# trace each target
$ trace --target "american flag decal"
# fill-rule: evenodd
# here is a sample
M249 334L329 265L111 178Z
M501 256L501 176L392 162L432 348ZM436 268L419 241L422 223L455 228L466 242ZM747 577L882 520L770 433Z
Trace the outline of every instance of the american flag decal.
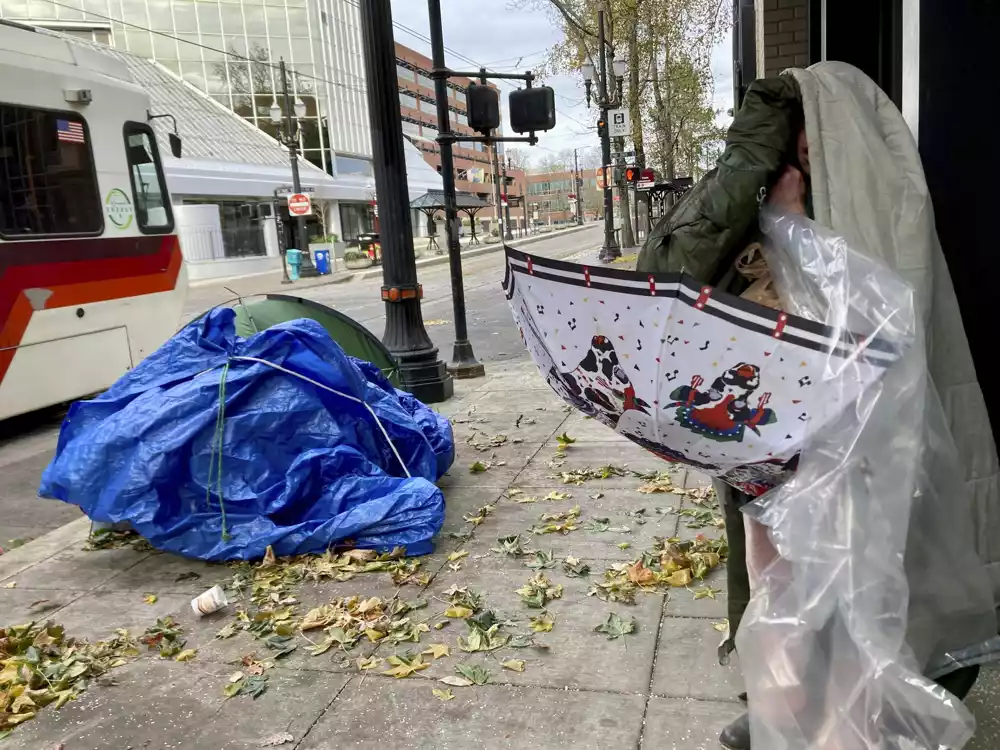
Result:
M56 124L57 136L58 140L66 142L84 144L85 142L85 136L83 124L79 122L75 122L63 119L57 119Z

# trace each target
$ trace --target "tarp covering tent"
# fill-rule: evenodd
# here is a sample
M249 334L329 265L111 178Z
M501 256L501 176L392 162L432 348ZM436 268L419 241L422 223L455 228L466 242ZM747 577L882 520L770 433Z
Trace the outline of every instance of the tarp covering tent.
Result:
M269 294L258 297L240 299L234 307L236 314L236 333L240 336L246 338L278 324L301 318L314 320L322 326L347 354L353 357L370 362L380 369L383 375L396 387L402 387L397 362L385 346L366 328L348 316L330 307L310 300L288 295Z
M336 544L388 551L399 545L412 555L428 554L444 519L444 498L435 483L454 461L454 442L449 422L407 393L394 389L372 364L348 357L317 321L299 319L273 326L247 339L237 336L233 309L218 308L190 324L100 396L73 404L62 427L56 455L44 473L39 495L78 505L95 522L128 523L156 548L203 560L260 559L269 545L278 556L320 552Z

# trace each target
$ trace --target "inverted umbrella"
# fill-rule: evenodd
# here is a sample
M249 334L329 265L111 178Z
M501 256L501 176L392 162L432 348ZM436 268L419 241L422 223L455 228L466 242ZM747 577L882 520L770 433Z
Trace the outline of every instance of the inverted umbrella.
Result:
M690 465L756 496L783 482L794 471L796 457L806 439L831 421L900 355L894 346L871 335L836 333L826 326L726 294L685 274L652 274L575 264L536 256L507 248L504 290L526 346L547 383L567 402L666 460ZM842 379L834 383L831 371L839 363L851 362L859 374L845 387Z

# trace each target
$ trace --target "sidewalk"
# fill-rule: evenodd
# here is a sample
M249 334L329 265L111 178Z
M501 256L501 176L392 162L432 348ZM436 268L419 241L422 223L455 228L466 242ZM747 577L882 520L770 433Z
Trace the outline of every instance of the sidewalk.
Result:
M382 267L378 266L357 270L346 270L339 261L341 270L327 275L301 279L291 284L281 284L282 274L281 269L270 272L232 278L195 281L189 285L183 324L214 306L230 301L234 296L230 289L242 296L272 293L296 294L305 289L372 278L382 278ZM587 225L538 234L514 240L510 243L513 247L529 246L540 241L586 230L593 225ZM503 250L502 241L489 244L462 245L462 258L467 259ZM426 255L425 243L418 240L417 248L423 255L416 260L417 269L449 263L447 253Z
M261 638L235 629L238 608L256 609L245 598L200 621L193 616L189 600L215 583L231 583L238 570L130 547L83 551L88 522L80 520L0 557L0 626L47 618L65 627L67 635L98 640L125 626L136 637L162 617L174 616L196 658L185 662L159 658L142 646L142 656L110 671L62 708L45 707L0 743L0 747L48 750L62 742L66 750L152 748L211 750L280 746L290 748L516 748L520 750L563 748L715 749L719 730L743 710L735 696L743 690L737 659L729 668L717 665L718 626L725 616L724 569L668 593L635 591L634 605L587 595L612 566L634 561L664 537L718 536L711 499L679 493L708 484L702 476L681 470L670 473L674 492L649 492L650 480L634 473L662 472L664 462L561 404L529 363L493 368L486 379L457 382L455 398L440 408L454 422L458 456L442 482L448 509L436 552L419 560L419 568L386 573L311 568L322 580L290 583L304 568L256 568L257 595L272 601L271 614L252 618ZM301 633L297 627L307 612L341 597L358 597L354 608L370 612L397 598L415 607L388 632L401 635L398 645L363 638L348 652L336 646L345 630L327 630L332 648L313 657L306 648L325 639L323 629ZM986 727L970 748L995 748L997 673L990 672L971 701ZM263 669L267 689L259 698L223 696L228 684L240 685ZM613 613L636 624L631 634L594 632ZM466 622L460 604L475 610L483 627L477 634ZM621 573L609 599L628 598ZM549 585L523 590L538 572L548 577ZM558 458L558 435L576 439ZM580 484L564 483L559 474L576 471ZM531 533L561 523L564 533ZM275 654L293 644L298 648L280 659ZM477 474L469 470L478 461L487 469ZM491 630L487 609L500 626ZM658 490L671 488L660 474ZM699 517L676 514L687 507ZM403 679L382 674L395 668Z

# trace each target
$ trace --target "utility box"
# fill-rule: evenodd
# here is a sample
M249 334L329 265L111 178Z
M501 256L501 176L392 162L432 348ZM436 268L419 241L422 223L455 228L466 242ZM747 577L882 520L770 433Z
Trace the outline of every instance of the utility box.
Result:
M551 87L543 86L512 91L509 96L509 117L511 129L517 133L552 130L556 124L555 92Z
M499 95L495 89L486 85L473 83L469 85L466 92L467 102L467 119L469 127L478 132L485 134L492 130L500 127L500 118Z

